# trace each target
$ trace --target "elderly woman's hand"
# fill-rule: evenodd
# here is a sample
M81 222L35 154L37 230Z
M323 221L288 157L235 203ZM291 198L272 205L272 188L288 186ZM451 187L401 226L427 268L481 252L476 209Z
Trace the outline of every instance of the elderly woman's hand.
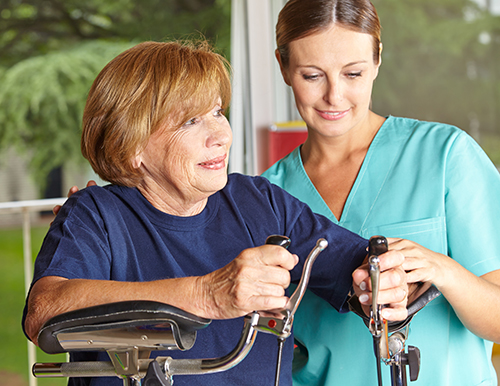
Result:
M206 315L213 319L225 319L239 317L254 311L264 311L273 310L285 307L288 299L285 295L285 290L290 284L290 271L299 261L298 257L292 254L282 247L274 245L263 245L263 246L247 249L242 252L229 264L218 270L200 278L198 289L203 292L205 301Z
M394 321L403 320L407 317L407 301L408 287L406 274L402 267L404 260L404 255L397 251L390 251L380 255L380 267L381 271L380 280L380 288L378 298L378 304L383 304L389 306L382 309L382 315L385 319ZM370 278L368 268L368 264L364 264L353 272L353 284L356 295L357 295L365 313L369 316L369 307L372 301L371 286Z

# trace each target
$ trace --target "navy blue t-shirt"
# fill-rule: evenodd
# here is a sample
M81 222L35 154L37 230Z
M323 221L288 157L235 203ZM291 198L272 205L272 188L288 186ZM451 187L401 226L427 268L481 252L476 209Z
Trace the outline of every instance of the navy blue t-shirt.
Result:
M268 236L274 234L287 235L292 241L289 251L298 255L301 261L291 272L292 282L299 282L304 260L321 236L329 241L329 247L320 254L313 266L309 288L338 309L342 307L351 287L353 270L361 264L366 254L367 240L334 224L324 217L313 213L306 205L263 178L231 174L224 189L209 197L206 207L200 214L190 217L176 217L157 210L142 195L137 189L112 185L82 189L68 199L53 223L45 239L35 264L34 282L44 276L59 276L71 279L78 278L123 281L149 281L170 278L205 275L226 265L245 249L263 245ZM219 373L199 376L179 375L174 377L175 385L264 385L273 383L278 344L275 336L259 332L253 348L245 359L233 369ZM227 320L215 320L205 329L198 332L196 343L191 350L160 352L153 354L178 358L213 358L226 355L234 348L241 334L243 318ZM280 385L292 385L291 369L293 349L293 338L286 341L283 355ZM69 385L122 385L122 380L117 378L71 378ZM109 360L106 353L79 353L72 355L72 360Z

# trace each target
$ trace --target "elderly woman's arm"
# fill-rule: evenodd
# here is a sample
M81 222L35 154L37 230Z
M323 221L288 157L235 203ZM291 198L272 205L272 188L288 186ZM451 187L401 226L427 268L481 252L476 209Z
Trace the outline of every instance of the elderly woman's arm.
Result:
M179 278L145 282L125 282L98 280L73 279L51 276L43 277L35 283L30 291L25 327L26 333L36 345L39 331L45 322L56 315L73 310L106 303L129 300L150 300L162 302L175 306L193 314L210 319L228 319L243 316L255 310L273 310L285 307L288 300L284 291L290 283L290 271L298 262L298 257L281 247L273 245L265 245L244 250L236 259L224 267L205 276ZM381 282L380 303L388 303L392 306L386 309L386 318L390 320L401 320L406 318L406 276L401 267L404 258L399 252L391 251L381 256ZM355 272L367 275L366 268L362 267Z
M238 257L226 266L205 276L177 278L146 282L126 282L78 279L69 279L53 276L44 277L37 281L31 289L28 301L28 310L25 323L25 331L36 345L38 332L46 321L59 314L73 310L106 303L129 300L150 300L162 302L175 306L193 314L210 319L228 319L242 316L255 310L269 310L285 307L287 300L284 291L291 281L289 271L298 263L298 257L289 253L286 249L272 245L263 246L244 250Z

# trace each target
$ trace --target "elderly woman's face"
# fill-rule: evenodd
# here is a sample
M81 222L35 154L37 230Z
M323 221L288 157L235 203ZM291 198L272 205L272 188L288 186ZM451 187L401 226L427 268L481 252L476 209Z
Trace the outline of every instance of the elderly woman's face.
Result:
M193 203L204 199L223 188L227 182L227 162L232 139L232 132L219 100L208 113L191 119L181 127L176 129L167 124L155 132L150 138L148 144L140 156L140 162L145 178L145 184L148 189L159 189L158 195L166 195L168 199L173 199L186 204Z

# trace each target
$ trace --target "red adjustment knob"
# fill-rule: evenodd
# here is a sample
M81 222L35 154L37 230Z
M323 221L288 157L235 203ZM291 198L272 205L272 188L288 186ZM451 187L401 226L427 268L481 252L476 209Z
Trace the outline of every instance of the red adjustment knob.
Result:
M271 329L272 328L276 327L277 323L275 320L272 319L268 321L268 325Z

